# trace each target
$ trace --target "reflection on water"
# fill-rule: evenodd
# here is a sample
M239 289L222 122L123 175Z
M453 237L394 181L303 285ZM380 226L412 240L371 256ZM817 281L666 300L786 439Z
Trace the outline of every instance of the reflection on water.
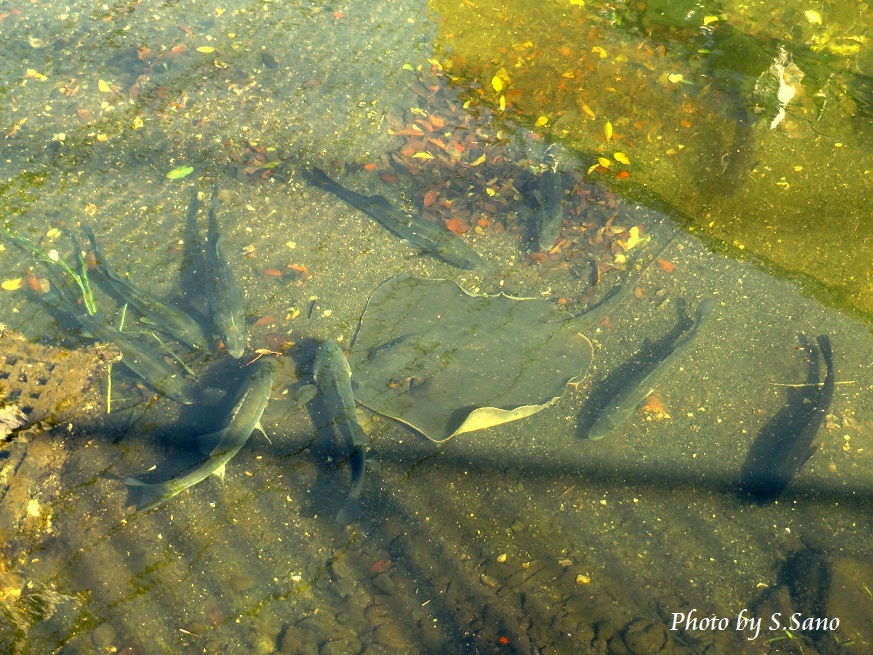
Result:
M869 51L862 8L778 9L766 22L740 7L548 3L532 14L527 6L473 1L429 14L426 5L235 4L189 12L174 5L42 6L0 12L11 53L2 65L4 230L0 374L5 438L0 454L0 651L16 653L327 653L392 652L487 653L866 653L871 649L870 484L871 372L869 327L812 299L794 282L712 251L712 237L757 253L778 269L807 272L863 310L868 245L858 209L869 185ZM469 412L489 378L521 390L504 410L514 419L436 445L397 421L359 407L353 447L328 427L353 422L311 387L314 356L324 341L352 351L361 318L403 315L404 306L435 317L412 334L367 330L366 354L398 369L384 384L423 413ZM498 357L494 342L532 342L512 300L499 330L452 307L417 307L396 293L367 308L375 288L398 274L457 282L473 298L501 293L548 302L563 321L582 319L572 344L589 343L588 374L547 407L525 392L557 371L574 370L573 353L520 347ZM779 473L776 498L753 504L741 492L750 463ZM597 442L581 438L623 388L634 410ZM469 269L433 255L420 234L476 251ZM123 482L139 476L165 486L136 512ZM223 311L240 326L228 279L243 289L246 342L235 345ZM352 206L310 184L315 167L358 196ZM349 491L353 468L363 516L348 527L335 522ZM452 402L428 397L437 380L432 351L451 373ZM205 214L220 200L220 247L204 250ZM809 347L822 334L832 343L833 367L812 365ZM689 328L692 313L709 297L715 307L703 330ZM190 386L190 396L166 384L167 377ZM271 390L257 373L275 367Z

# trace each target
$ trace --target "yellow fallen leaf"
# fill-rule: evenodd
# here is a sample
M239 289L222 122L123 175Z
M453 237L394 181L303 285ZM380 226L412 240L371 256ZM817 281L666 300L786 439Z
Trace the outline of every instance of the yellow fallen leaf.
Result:
M860 51L861 43L859 42L845 44L841 44L833 42L829 42L826 47L829 52L836 56L845 57L856 56Z
M413 158L424 159L434 159L433 155L427 152L421 151L423 152L414 153Z
M807 20L811 24L822 24L822 18L821 14L817 11L813 10L805 10L804 14Z
M595 112L586 104L582 104L581 108L586 115L592 120L596 119L596 116Z
M501 95L499 101L499 107L500 111L505 111L506 107L506 103L505 96Z
M714 15L706 15L708 16L704 16L703 23L704 25L708 25L719 20L718 16Z
M538 127L546 126L549 122L549 119L545 116L540 116L535 123L535 126Z
M611 123L612 122L607 121L605 125L604 130L605 137L607 141L611 140L613 133L613 127Z
M102 80L98 80L98 88L100 92L106 93L110 93L112 90L109 84L105 81L101 79Z
M589 175L600 166L598 165L600 164L596 163L589 167L589 168L587 171L587 175Z
M98 133L96 137L96 138L98 142L102 142L104 143L108 141L109 139L108 135L107 135L103 133Z
M139 129L141 129L144 125L143 121L141 117L135 117L132 126L134 130Z
M490 187L486 187L485 191L487 195L492 197L496 195L497 191L494 189Z
M570 0L570 4L576 6L585 6L585 4L584 0Z
M415 69L414 68L411 64L407 63L406 63L401 67L405 70L412 71L414 72Z
M1 287L5 290L10 291L20 289L22 280L20 277L15 279L10 279L3 281Z
M500 93L504 87L503 82L499 76L495 75L492 79L491 83L492 87L496 93Z
M34 69L26 69L26 76L31 79L36 79L41 81L48 80L47 76Z
M221 17L226 10L222 8L215 8L215 12L217 17Z
M190 166L181 166L170 171L165 175L169 179L181 179L187 176L193 172L194 168Z
M592 47L592 52L599 55L600 58L605 58L609 57L605 49L599 46L596 46Z
M600 166L604 168L610 168L612 162L608 159L602 157L597 160Z
M484 154L478 158L469 165L472 166L478 166L485 162L486 160L486 155Z
M630 164L630 161L626 154L621 152L616 152L613 156L615 160L623 164L628 165Z
M644 242L644 239L641 235L639 226L635 226L629 229L629 237L627 241L626 250L629 250L640 244Z
M203 46L196 48L197 51L205 54L209 54L214 52L216 48L209 46Z
M684 81L684 78L682 74L677 73L673 73L673 74L668 75L668 80L672 83L676 84L680 83Z

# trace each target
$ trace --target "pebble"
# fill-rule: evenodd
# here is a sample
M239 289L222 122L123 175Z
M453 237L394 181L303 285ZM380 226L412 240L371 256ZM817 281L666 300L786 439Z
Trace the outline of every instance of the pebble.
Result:
M318 655L318 646L317 641L318 637L308 630L297 626L290 626L285 631L280 638L279 649L281 653L291 653L295 655Z
M255 586L255 580L253 576L242 573L234 573L229 576L228 582L230 587L235 593L240 593L248 590Z
M669 645L669 636L664 625L644 619L640 619L629 626L623 634L623 640L629 652L633 655L655 655L665 651Z
M373 625L377 627L387 622L389 619L391 612L389 608L383 605L375 604L368 607L365 611L366 619Z
M396 626L392 624L383 624L376 628L373 635L374 640L380 644L398 652L409 652L409 644L400 629Z
M490 588L495 589L500 586L500 581L493 576L486 574L482 574L480 577L480 581L486 586Z
M321 647L319 651L319 655L347 655L360 652L362 647L361 641L353 637L346 637L327 641Z
M116 640L117 636L115 628L110 623L104 623L94 629L91 635L91 640L96 647L103 649L112 646Z
M380 591L388 595L393 595L397 587L391 577L386 573L382 573L373 578L373 585Z
M351 549L346 552L340 554L331 562L330 567L331 572L336 579L341 580L345 579L360 580L366 576L366 571L360 560L363 553L363 549Z

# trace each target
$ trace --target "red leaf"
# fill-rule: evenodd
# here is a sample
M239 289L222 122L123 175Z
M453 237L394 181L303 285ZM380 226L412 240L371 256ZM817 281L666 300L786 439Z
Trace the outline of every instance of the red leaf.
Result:
M391 568L393 563L389 558L384 560L379 560L372 565L369 572L371 576L380 573L384 572Z
M663 259L659 259L657 263L663 270L669 274L672 274L675 270L675 266L672 262Z
M423 204L425 208L429 208L436 201L438 194L437 189L431 189L424 194Z
M468 224L464 221L460 219L456 218L451 218L446 221L446 228L456 234L462 234L470 229Z

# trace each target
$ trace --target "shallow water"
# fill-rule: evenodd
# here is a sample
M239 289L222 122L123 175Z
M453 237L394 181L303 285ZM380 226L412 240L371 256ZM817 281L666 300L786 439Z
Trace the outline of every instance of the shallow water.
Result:
M870 58L868 42L854 38L867 7L827 7L816 16L791 14L790 50L837 43L857 50L828 51L825 94L840 106L814 100L817 86L786 107L785 130L751 112L751 156L708 176L702 162L725 153L738 128L735 105L706 95L729 95L706 60L689 59L696 31L668 24L666 37L631 8L548 4L537 18L471 1L453 10L411 2L366 6L267 2L204 7L173 4L45 5L7 12L0 25L16 56L0 61L5 155L2 159L4 227L75 262L69 235L86 242L77 225L89 221L118 273L210 326L187 222L196 219L203 237L213 186L219 189L225 252L246 297L249 349L238 363L223 352L174 351L196 372L205 400L190 408L159 397L114 362L109 389L105 352L81 351L90 342L25 288L0 291L4 325L53 350L7 343L6 362L42 360L46 373L3 380L3 395L27 408L26 387L63 402L40 429L27 430L0 451L0 643L11 653L243 653L565 653L867 653L873 646L870 494L873 366L863 290L869 288L862 203L870 190L869 111L852 92ZM625 303L584 334L594 343L594 364L583 381L537 415L435 444L390 419L359 409L378 470L367 471L363 520L344 528L333 520L349 489L348 451L295 396L310 379L311 352L320 340L335 339L348 349L370 294L382 281L402 273L454 280L470 291L550 298L575 314L604 297L669 239ZM829 335L835 352L836 391L814 453L777 501L758 506L739 493L739 474L752 441L808 374L800 336ZM225 482L212 477L146 514L127 506L124 476L171 475L200 460L194 437L218 428L247 362L261 349L282 353L263 422L269 441L256 432L228 466ZM707 296L716 299L716 311L649 402L617 431L596 442L584 439L593 404L610 373L674 328ZM401 241L373 221L307 182L300 171L319 165L350 189L378 194L459 231L486 263L464 272ZM536 253L530 233L541 142L526 135L533 127L560 146L565 215L561 237L551 253ZM712 13L769 51L787 29L728 6ZM833 636L770 628L776 613L841 619ZM4 281L46 273L42 265L8 244L0 256ZM777 197L770 186L779 166L801 167L807 199ZM74 349L95 373L91 389L72 383L61 347ZM729 619L723 631L674 620L678 614ZM736 628L743 609L765 621L757 637ZM710 182L736 170L733 193L714 196ZM473 28L489 57L479 62L464 51ZM825 123L828 135L842 129L840 147L804 133ZM118 325L118 306L97 289L97 305ZM634 84L624 88L612 69L632 64ZM821 172L847 182L839 203ZM654 241L631 245L634 225ZM175 180L166 174L186 165L194 170ZM663 80L680 72L692 85Z

